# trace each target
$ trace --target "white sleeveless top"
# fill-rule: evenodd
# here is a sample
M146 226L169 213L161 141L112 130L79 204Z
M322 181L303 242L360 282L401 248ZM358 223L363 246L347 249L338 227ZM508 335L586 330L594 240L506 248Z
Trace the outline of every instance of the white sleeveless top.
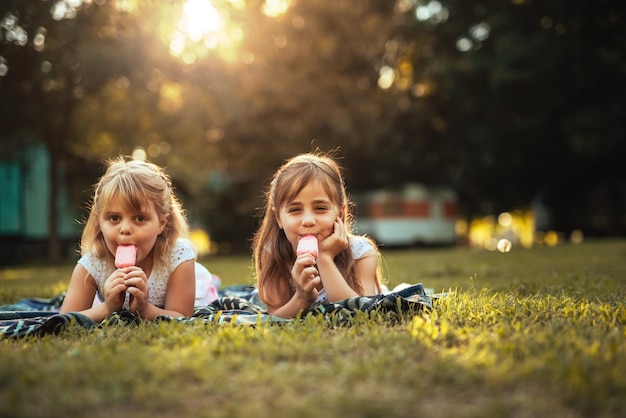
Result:
M353 256L355 261L363 258L366 253L374 249L373 245L365 238L361 236L354 236L349 238L349 242ZM318 296L313 304L313 306L328 302L328 300L325 289L323 288L318 292Z
M154 266L148 279L149 289L149 302L157 307L164 308L167 287L170 274L182 263L196 258L195 252L191 244L187 241L183 239L178 239L173 249L170 257L171 269L161 263ZM97 295L96 295L100 302L104 301L104 293L103 288L106 280L116 269L108 266L104 260L97 257L89 253L84 255L78 260L78 264L84 267L95 280L98 288ZM127 293L123 308L129 310L129 297Z

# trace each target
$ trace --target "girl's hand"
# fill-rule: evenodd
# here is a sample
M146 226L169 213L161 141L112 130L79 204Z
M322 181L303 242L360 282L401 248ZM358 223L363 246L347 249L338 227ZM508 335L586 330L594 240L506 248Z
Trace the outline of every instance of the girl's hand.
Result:
M125 271L124 282L127 287L126 291L130 294L129 303L129 308L132 313L141 315L144 310L150 305L148 300L149 290L148 280L144 271L139 267L134 266L123 269Z
M117 269L106 279L104 286L104 296L105 300L104 303L109 314L120 311L122 308L125 300L127 287L124 280L125 276L124 269Z
M315 288L322 283L317 269L315 266L315 259L310 253L305 253L298 256L294 263L291 273L292 279L295 285L295 291L296 297L300 299L305 305L309 306L314 302L318 295L318 290Z
M333 233L319 243L319 250L320 254L328 254L332 259L347 248L349 244L347 232L341 218L337 217L335 221Z

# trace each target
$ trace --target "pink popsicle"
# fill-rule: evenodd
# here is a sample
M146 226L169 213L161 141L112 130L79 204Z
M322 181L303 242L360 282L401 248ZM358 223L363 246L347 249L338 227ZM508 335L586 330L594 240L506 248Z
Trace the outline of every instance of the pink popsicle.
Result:
M315 236L311 235L304 235L300 240L298 244L297 251L297 255L300 255L304 253L309 253L315 257L317 257L318 253L318 242Z
M119 245L116 250L115 263L116 268L122 268L132 266L134 266L136 262L136 245Z

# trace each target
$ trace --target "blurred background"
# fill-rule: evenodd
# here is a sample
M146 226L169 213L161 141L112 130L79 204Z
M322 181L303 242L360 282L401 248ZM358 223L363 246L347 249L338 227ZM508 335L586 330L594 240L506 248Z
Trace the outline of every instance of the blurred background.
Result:
M248 252L266 186L275 170L288 157L313 150L335 151L354 200L359 232L370 234L384 246L469 245L505 253L513 248L581 241L589 237L626 236L626 41L625 2L618 0L439 0L6 0L0 4L0 263L9 264L41 259L54 263L74 259L93 184L103 172L103 161L123 153L165 166L187 211L195 242L202 254Z

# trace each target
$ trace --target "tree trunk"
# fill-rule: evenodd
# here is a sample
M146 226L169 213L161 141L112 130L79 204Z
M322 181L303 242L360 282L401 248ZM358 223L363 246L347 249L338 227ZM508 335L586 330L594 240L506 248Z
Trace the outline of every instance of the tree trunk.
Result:
M50 170L49 174L50 192L48 199L49 201L48 224L48 258L50 263L57 264L61 261L61 254L60 241L58 231L58 212L57 199L59 186L58 181L58 165L59 157L57 147L50 147Z

